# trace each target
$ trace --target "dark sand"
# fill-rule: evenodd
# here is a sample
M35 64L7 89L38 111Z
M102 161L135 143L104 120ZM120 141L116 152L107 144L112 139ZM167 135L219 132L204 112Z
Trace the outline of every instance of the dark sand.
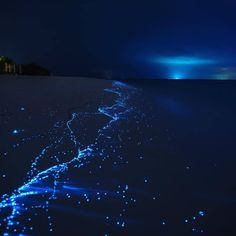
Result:
M235 145L236 135L236 81L139 81L125 81L137 89L128 104L133 110L127 120L121 122L109 134L116 144L112 148L122 146L118 152L114 152L103 162L98 157L79 170L71 170L63 177L63 181L70 177L70 184L77 187L86 189L93 193L89 203L84 202L83 197L74 193L71 187L63 190L65 194L69 193L72 197L65 200L61 198L50 204L50 215L53 219L53 232L49 232L47 216L44 211L32 224L34 228L31 232L25 231L27 235L110 235L196 235L235 235L234 221L236 216L236 171ZM27 179L26 173L30 168L31 162L51 140L49 131L56 122L70 120L72 112L97 112L97 108L105 105L111 106L117 97L102 90L111 87L112 81L86 78L36 78L0 77L0 187L0 195L11 192L21 186ZM96 116L74 124L78 137L84 136L83 142L85 146L92 141L99 125L108 122L106 117ZM111 193L108 198L97 199L96 192L104 190ZM0 213L0 232L10 232L2 222L5 212ZM125 200L119 200L115 193L124 191L127 184L130 188L125 193ZM29 225L24 222L30 217L26 214L19 219L20 224ZM22 131L17 137L11 133L15 129ZM23 199L29 204L34 204L35 199ZM71 146L65 143L62 150L70 150ZM28 140L21 141L27 137L32 137ZM124 208L126 212L119 216ZM17 229L18 234L23 229Z

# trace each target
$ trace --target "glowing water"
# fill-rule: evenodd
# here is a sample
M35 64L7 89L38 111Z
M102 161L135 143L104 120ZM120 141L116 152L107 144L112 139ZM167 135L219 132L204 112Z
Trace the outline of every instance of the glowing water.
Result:
M128 105L129 98L136 91L122 83L118 82L114 82L112 88L104 90L107 92L112 93L118 96L113 105L109 106L99 107L98 112L90 113L86 112L82 113L73 112L69 120L65 122L59 122L55 124L53 128L58 134L51 138L51 143L44 147L39 155L35 158L27 175L28 179L24 184L17 189L10 195L4 195L0 204L0 214L11 211L6 217L0 219L0 226L5 229L5 236L11 233L24 234L34 230L34 225L27 226L23 223L26 217L30 223L32 217L37 214L37 209L44 209L47 214L53 201L62 198L71 198L71 196L83 196L88 203L92 197L100 200L102 196L110 196L122 198L126 201L126 193L128 190L128 185L125 185L123 190L120 186L122 191L112 192L113 191L90 190L76 186L77 185L70 181L64 176L73 169L78 169L85 165L88 165L93 158L102 158L103 161L109 157L111 150L114 154L118 148L115 143L113 135L116 134L116 125L123 120L128 118L130 114L135 110ZM109 121L98 130L94 142L86 146L82 144L76 130L75 124L82 117L108 117ZM49 214L48 219L49 231L53 231L53 225ZM124 227L126 222L120 221L116 222L120 227ZM13 134L18 134L18 131L14 129ZM48 163L53 163L53 165L48 166ZM120 210L124 212L125 208ZM32 202L32 198L36 199Z

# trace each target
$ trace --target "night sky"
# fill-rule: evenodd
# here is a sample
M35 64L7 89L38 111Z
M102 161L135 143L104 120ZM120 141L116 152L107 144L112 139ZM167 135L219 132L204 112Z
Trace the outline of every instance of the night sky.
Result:
M161 0L147 0L143 1L131 0L82 0L84 1L28 0L23 1L13 0L1 2L0 15L1 26L0 49L0 54L11 57L20 63L36 62L50 69L53 74L58 75L96 76L103 77L118 77L171 78L175 79L188 78L202 78L233 79L236 73L236 49L235 45L236 39L236 2L232 0Z

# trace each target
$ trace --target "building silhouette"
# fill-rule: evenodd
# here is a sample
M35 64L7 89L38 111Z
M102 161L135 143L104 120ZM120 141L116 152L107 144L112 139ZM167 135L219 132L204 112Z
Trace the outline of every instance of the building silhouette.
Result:
M33 63L29 64L18 64L16 63L12 60L6 57L2 56L0 56L0 74L4 74L19 75L34 75L49 76L50 74L50 73L47 69L42 67L38 65Z

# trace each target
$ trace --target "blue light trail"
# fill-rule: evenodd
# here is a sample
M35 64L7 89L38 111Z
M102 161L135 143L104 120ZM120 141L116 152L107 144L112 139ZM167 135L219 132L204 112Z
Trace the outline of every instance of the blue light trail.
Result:
M137 189L125 179L118 182L112 182L109 178L105 180L96 179L96 171L116 170L117 166L128 165L131 158L124 150L133 138L133 132L129 125L138 132L137 139L134 143L137 149L143 145L152 142L153 137L144 138L140 124L144 124L144 128L152 128L150 122L145 123L146 116L135 105L136 100L139 90L120 82L113 82L112 87L104 90L104 94L112 97L110 104L102 104L93 112L72 110L68 119L56 122L48 132L26 138L21 135L22 129L17 129L17 134L10 138L17 141L12 147L14 153L24 146L28 147L31 142L36 141L40 142L44 137L48 137L46 145L41 148L34 157L27 170L25 182L11 193L3 195L0 199L0 229L4 230L5 235L33 235L38 234L34 221L41 213L47 222L47 230L49 234L55 233L56 227L54 223L55 219L52 213L55 208L63 211L71 211L75 214L98 219L106 224L102 235L110 235L109 226L122 231L130 226L128 211L140 203L139 194L144 194L147 201L157 202L160 198L160 194L155 192L149 193ZM198 219L204 217L206 211L200 210L195 215L186 217L182 220L186 225L190 224L197 233L202 230L197 224ZM90 212L82 209L86 206L93 206L101 202L106 204L110 200L116 207L112 206L112 211ZM151 177L146 173L141 176L140 184L146 189L153 182ZM148 159L142 151L133 156L136 161L143 162ZM171 223L164 215L159 222L162 227L170 227ZM86 169L86 173L90 175L92 180L82 180L84 174L78 175ZM93 126L92 138L88 137L90 125ZM4 152L4 158L8 157L10 149ZM108 161L109 168L105 168Z
M5 235L13 233L22 234L32 232L34 229L33 225L29 226L24 225L21 221L23 215L28 215L28 220L31 221L31 218L37 209L44 209L48 214L52 201L65 197L69 198L77 196L84 197L87 203L94 198L100 201L102 197L108 196L123 199L124 205L128 200L126 196L128 189L128 185L125 185L121 194L120 191L114 192L106 190L91 190L77 186L72 182L65 181L62 177L75 168L77 169L89 164L92 158L101 157L103 161L111 155L108 154L112 151L114 154L118 148L114 142L113 134L116 129L117 124L128 118L134 109L127 104L130 97L136 90L120 82L113 82L112 89L105 89L105 92L118 96L113 105L99 107L97 112L87 113L89 112L73 112L70 119L65 122L57 122L50 133L60 133L51 138L51 143L44 147L39 155L33 161L29 172L27 173L28 179L22 186L17 189L10 195L5 195L1 197L0 208L0 214L11 209L11 213L2 220L0 216L0 226L5 226ZM80 119L85 117L109 118L107 123L98 129L96 138L94 142L88 145L84 146L81 142L76 130L75 125ZM40 167L42 163L46 164L52 160L54 164L45 168ZM125 227L125 222L120 218L120 224L116 223L119 227ZM51 221L49 221L49 232L54 230ZM12 134L19 134L20 130L13 130ZM37 198L34 204L28 199ZM65 151L59 151L57 150L65 148ZM120 211L125 213L125 207Z

